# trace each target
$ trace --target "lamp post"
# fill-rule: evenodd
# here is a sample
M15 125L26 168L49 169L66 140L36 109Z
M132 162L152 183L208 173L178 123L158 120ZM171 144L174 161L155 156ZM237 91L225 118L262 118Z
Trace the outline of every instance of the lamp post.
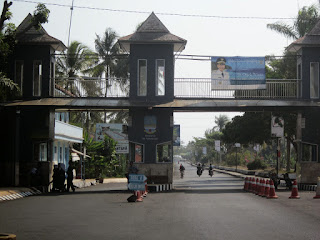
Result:
M237 154L238 150L236 149L240 148L241 144L240 146L240 143L235 143L236 151L236 170L237 172L237 167L238 163L237 158Z

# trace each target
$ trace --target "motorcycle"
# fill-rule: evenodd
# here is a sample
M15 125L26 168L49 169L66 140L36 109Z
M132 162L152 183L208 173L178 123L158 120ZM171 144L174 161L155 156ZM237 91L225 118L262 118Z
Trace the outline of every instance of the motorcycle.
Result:
M202 174L202 169L197 169L197 175L200 177Z
M180 170L180 177L183 178L184 176L184 170Z
M209 172L209 174L212 178L213 174L213 169L210 169Z

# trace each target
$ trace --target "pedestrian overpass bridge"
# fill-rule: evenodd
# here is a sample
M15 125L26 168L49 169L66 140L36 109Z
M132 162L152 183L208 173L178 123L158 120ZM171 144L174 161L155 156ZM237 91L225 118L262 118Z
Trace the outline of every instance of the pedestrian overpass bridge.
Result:
M96 79L92 78L84 79L69 79L61 81L56 79L54 97L28 100L22 101L16 101L7 105L8 106L32 107L33 106L49 106L57 110L81 110L85 111L90 110L123 110L142 107L151 108L169 108L175 111L237 111L241 112L246 111L277 111L281 110L298 111L307 108L320 107L320 102L309 99L303 99L301 96L301 80L295 79L266 79L266 89L248 90L211 90L211 78L174 78L174 97L172 101L161 103L149 101L130 101L129 96L129 80L116 78L104 79Z

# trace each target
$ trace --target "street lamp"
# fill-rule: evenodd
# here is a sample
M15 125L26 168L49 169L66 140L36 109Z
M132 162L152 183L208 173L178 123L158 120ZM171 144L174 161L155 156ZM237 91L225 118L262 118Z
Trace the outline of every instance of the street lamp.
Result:
M236 149L240 148L241 144L240 146L240 143L235 143L236 151L236 170L237 172L237 167L238 163L237 158L237 154L238 150Z

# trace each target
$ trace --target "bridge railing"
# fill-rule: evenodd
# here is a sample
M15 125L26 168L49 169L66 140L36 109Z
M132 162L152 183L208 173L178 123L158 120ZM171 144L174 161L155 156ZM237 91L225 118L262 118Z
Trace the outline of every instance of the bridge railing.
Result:
M119 78L106 78L108 79L103 78L85 77L79 77L77 78L63 78L55 79L55 92L54 97L78 97L80 98L95 97L99 98L104 97L129 97L129 79Z
M301 80L295 79L266 79L266 89L245 90L246 86L237 85L238 89L239 88L243 87L243 89L237 90L216 90L212 89L211 80L210 78L176 78L174 83L174 93L175 97L180 98L213 98L211 99L220 98L244 98L248 99L250 98L255 99L259 98L270 99L286 99L291 98L295 99L300 98L300 90Z
M257 99L261 98L266 99L296 99L300 98L301 80L295 79L266 79L266 89L248 90L243 89L237 90L212 90L211 82L211 78L176 78L174 81L174 96L177 98L206 98L210 99L225 98L235 99L233 98ZM92 98L111 97L115 98L120 97L129 97L129 79L117 78L111 78L107 79L83 77L81 78L55 79L55 97L76 97L81 98L94 97Z

